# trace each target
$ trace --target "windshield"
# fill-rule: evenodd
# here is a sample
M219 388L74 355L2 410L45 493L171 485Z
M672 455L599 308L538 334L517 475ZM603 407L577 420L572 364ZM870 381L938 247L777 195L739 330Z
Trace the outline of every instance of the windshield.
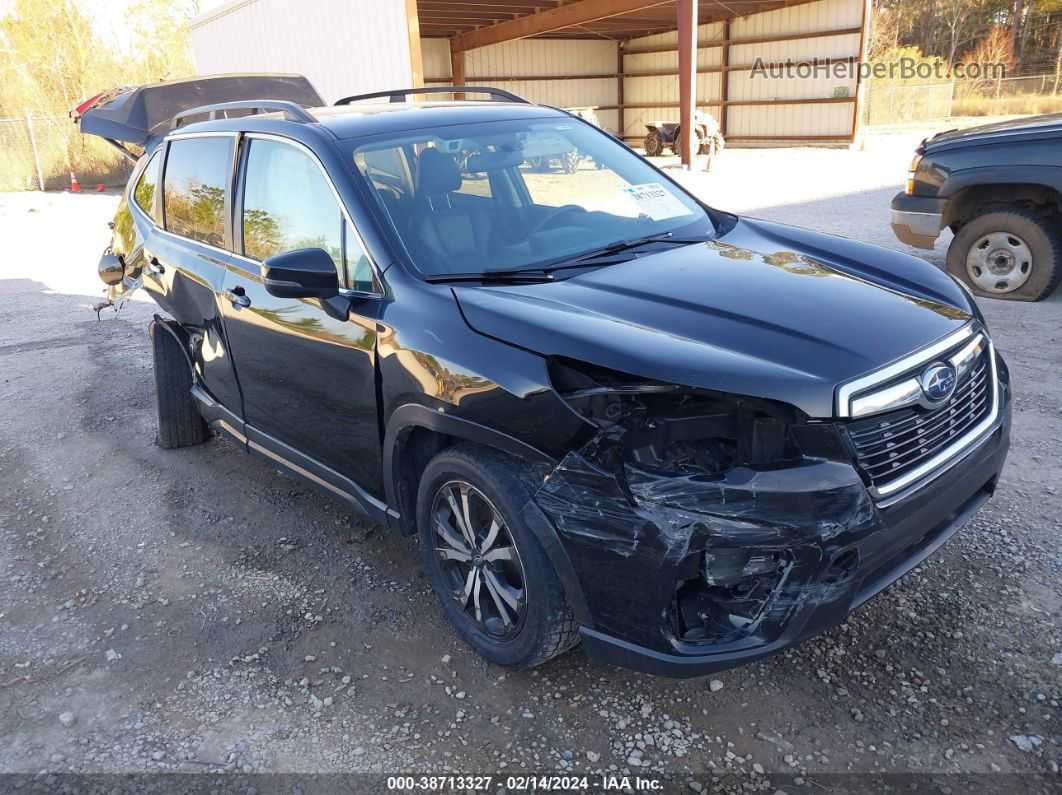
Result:
M623 241L671 233L676 235L711 234L715 231L707 214L694 200L662 178L654 168L604 134L577 119L554 119L487 122L420 130L355 146L352 155L357 172L364 178L416 268L425 276L544 266Z

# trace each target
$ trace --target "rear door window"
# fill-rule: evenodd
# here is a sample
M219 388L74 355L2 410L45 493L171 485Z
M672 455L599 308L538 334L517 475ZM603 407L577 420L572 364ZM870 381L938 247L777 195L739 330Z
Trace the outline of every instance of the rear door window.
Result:
M164 186L165 227L170 232L218 247L225 246L225 198L232 171L233 138L228 136L179 139L171 141L165 167Z
M159 172L162 160L161 151L157 151L151 158L141 174L134 189L133 198L136 204L147 214L152 217L156 217L156 205L157 189L159 178Z

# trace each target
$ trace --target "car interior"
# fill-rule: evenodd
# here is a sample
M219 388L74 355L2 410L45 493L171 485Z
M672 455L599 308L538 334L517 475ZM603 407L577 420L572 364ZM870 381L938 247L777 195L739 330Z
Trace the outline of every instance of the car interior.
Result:
M608 167L608 163L553 133L509 133L450 139L425 134L414 140L356 151L354 161L417 268L425 274L444 274L538 265L618 240L661 231L662 226L619 195L632 181ZM573 173L551 170L550 163L574 151L584 165Z

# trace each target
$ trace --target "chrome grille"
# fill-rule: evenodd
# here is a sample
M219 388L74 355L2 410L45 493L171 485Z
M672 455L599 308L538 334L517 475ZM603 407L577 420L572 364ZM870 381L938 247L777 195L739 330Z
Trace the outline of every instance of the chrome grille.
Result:
M915 406L852 421L848 425L850 435L855 446L859 465L876 488L902 477L930 458L946 449L988 416L992 409L991 370L989 358L992 354L992 347L986 347L946 402L931 409Z

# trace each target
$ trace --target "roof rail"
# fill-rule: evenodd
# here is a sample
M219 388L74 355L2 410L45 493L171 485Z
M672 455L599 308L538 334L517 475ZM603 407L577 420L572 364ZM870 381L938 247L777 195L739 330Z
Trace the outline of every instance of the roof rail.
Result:
M262 111L271 112L282 112L289 119L304 123L315 123L319 121L303 107L293 102L281 100L246 100L212 104L200 106L183 111L173 116L170 125L171 130L177 128L186 117L210 113L210 121L218 118L218 113L236 110L252 110L255 114Z
M490 95L492 101L509 102L515 102L525 104L533 104L528 99L501 89L490 87L464 86L430 86L377 92L350 96L337 101L334 105L346 105L356 101L388 97L389 101L394 103L405 102L408 95L415 94L461 93L477 93Z

